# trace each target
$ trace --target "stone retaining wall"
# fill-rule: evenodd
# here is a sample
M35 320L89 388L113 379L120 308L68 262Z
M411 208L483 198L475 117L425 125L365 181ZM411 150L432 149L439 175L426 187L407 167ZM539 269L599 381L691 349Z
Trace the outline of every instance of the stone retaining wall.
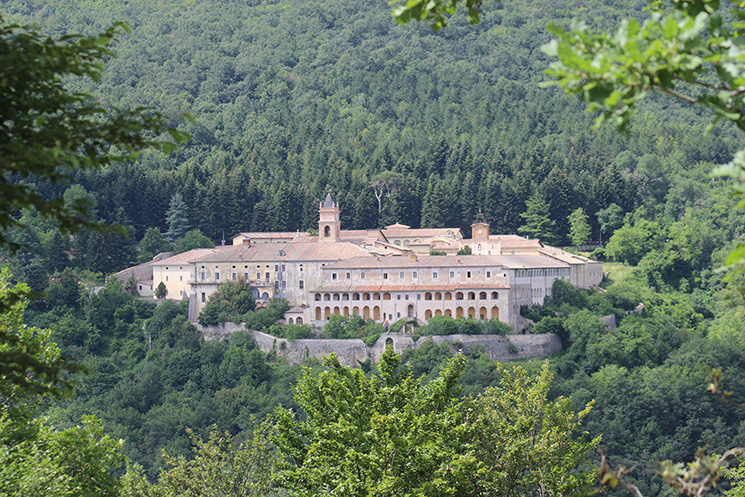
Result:
M291 364L300 364L311 357L321 360L324 355L336 353L342 365L357 366L362 362L369 360L373 363L378 362L389 340L397 354L408 348L418 348L429 339L438 344L449 344L454 353L460 351L467 352L469 348L478 345L482 346L491 359L500 362L529 358L544 357L562 349L561 342L556 334L527 335L456 335L421 337L415 342L410 336L393 333L383 333L373 346L369 348L361 339L309 339L289 340L272 336L258 331L248 330L258 348L264 352L275 351L277 355L285 359ZM225 323L223 325L204 327L198 326L207 340L228 338L235 331L244 329L243 324Z

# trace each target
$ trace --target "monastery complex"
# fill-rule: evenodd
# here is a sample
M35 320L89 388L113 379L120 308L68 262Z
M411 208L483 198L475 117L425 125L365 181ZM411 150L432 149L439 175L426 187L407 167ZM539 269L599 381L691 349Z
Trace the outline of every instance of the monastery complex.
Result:
M338 206L329 194L319 208L318 237L302 232L276 233L241 233L232 238L233 244L210 249L197 249L166 258L156 257L153 261L121 272L116 276L124 282L135 274L141 295L151 295L162 281L167 288L167 299L190 300L189 318L194 322L211 295L227 280L245 279L253 287L258 309L274 297L287 299L291 307L285 316L285 323L324 325L332 315L350 316L356 314L388 325L402 318L416 319L423 324L434 316L466 317L478 320L498 319L519 330L525 326L519 312L521 305L542 304L556 279L562 278L581 288L596 286L602 279L602 264L542 243L514 235L490 235L488 224L481 218L472 225L472 238L465 239L460 229L415 229L399 224L371 230L341 230ZM470 247L472 255L456 255L466 246ZM429 255L435 251L446 255Z

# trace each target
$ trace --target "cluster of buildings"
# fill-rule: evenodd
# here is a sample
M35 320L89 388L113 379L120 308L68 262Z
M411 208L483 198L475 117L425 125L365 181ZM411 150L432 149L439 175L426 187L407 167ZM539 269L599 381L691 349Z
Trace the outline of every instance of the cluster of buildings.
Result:
M162 281L167 290L167 299L190 300L190 319L195 321L210 297L224 281L243 279L250 284L259 307L275 297L287 299L290 306L284 317L286 323L324 325L332 315L358 315L388 325L402 318L414 319L423 324L434 316L466 317L478 320L498 319L519 330L525 325L519 311L522 305L541 304L551 293L553 282L560 277L583 289L595 286L602 281L602 264L542 243L514 235L490 235L488 223L478 218L472 226L472 238L465 239L459 228L415 229L399 224L371 230L341 230L339 208L329 194L319 208L318 236L302 232L268 233L241 233L232 238L233 244L209 249L197 249L169 257L160 256L147 263L121 272L116 276L123 282L135 276L141 296L150 296Z

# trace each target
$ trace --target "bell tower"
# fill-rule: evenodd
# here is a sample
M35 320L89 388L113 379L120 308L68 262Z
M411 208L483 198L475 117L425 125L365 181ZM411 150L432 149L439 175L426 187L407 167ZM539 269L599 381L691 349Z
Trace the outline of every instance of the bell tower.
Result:
M319 208L319 242L337 242L339 239L340 225L340 211L337 203L334 202L329 192L326 198Z
M471 236L473 240L488 240L490 227L481 211L480 210L475 219L473 224L471 226L472 230L472 234Z

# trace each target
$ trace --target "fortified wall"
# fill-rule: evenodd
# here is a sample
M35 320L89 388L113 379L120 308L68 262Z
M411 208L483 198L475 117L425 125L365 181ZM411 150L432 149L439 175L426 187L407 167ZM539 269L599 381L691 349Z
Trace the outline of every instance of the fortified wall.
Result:
M406 348L418 348L429 339L437 344L448 344L453 352L466 352L472 347L481 345L492 360L502 362L520 359L543 357L563 349L559 338L556 334L526 335L453 335L420 337L416 342L409 336L393 333L383 333L373 346L369 347L360 339L306 339L290 340L276 337L257 331L247 330L261 351L268 352L274 350L276 354L294 365L299 364L312 357L321 360L324 355L337 354L340 364L348 366L358 366L360 362L369 360L373 363L378 363L388 343L391 343L395 352L401 354ZM225 323L221 325L204 327L198 326L206 340L211 340L227 338L236 331L245 329L243 324Z

